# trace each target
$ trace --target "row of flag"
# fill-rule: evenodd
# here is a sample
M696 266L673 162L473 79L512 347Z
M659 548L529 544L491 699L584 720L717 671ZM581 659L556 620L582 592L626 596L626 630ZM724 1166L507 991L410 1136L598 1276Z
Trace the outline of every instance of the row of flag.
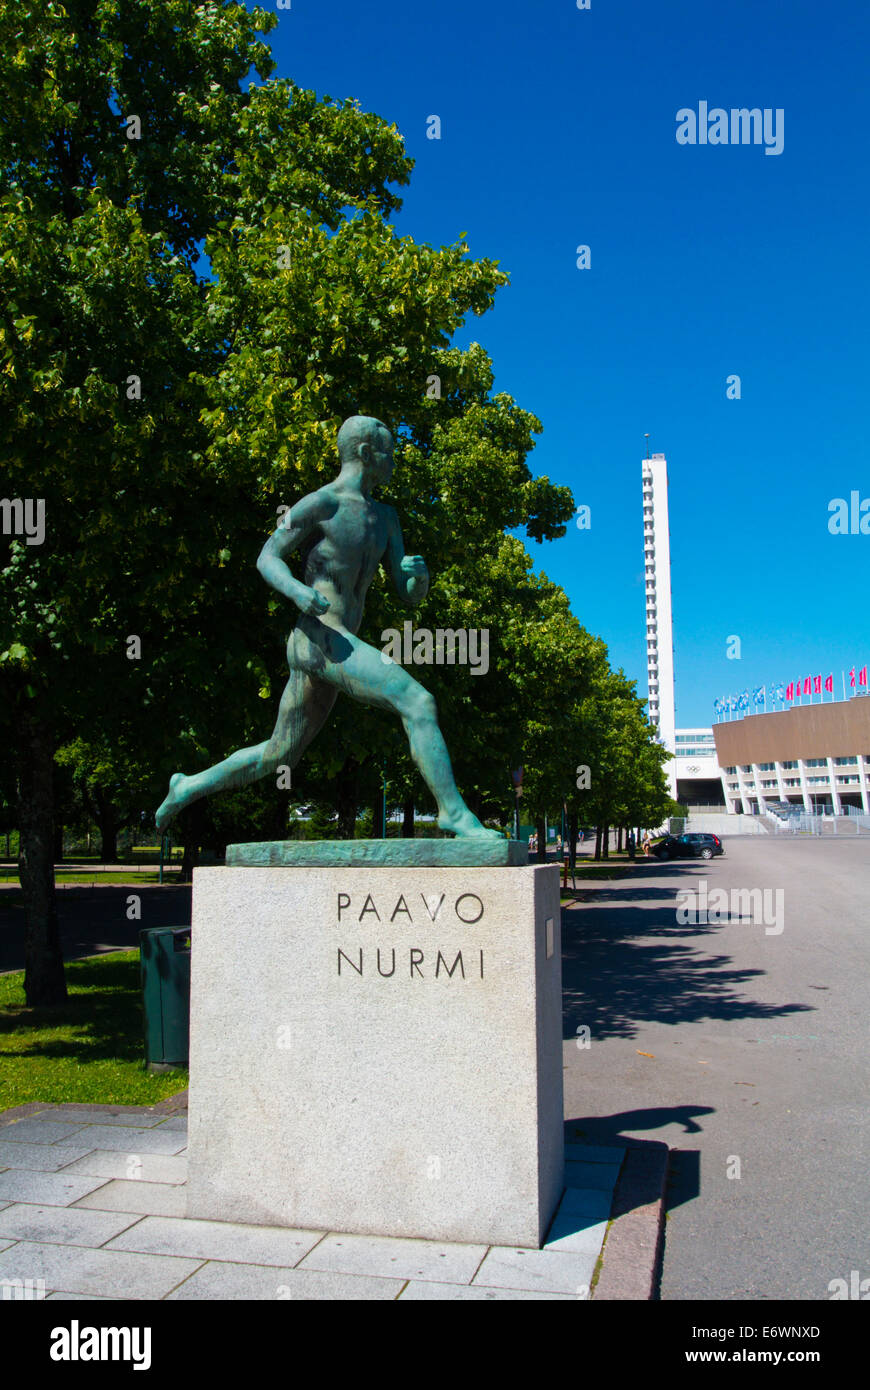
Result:
M781 705L801 701L804 696L823 695L826 691L833 698L833 672L824 677L820 674L803 677L785 684L780 682L754 688L751 694L748 689L737 695L714 699L714 708L719 716L743 712L753 705L766 710L768 703L775 709L777 704ZM853 689L868 686L868 665L858 669L852 667L849 673L849 686ZM846 698L846 673L842 671L843 697Z

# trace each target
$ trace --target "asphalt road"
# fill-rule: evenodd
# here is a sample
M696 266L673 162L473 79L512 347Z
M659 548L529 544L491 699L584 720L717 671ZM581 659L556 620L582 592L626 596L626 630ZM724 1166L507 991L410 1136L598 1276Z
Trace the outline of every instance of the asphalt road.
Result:
M73 885L57 887L59 928L64 959L68 960L127 947L139 947L139 930L149 927L190 925L191 916L191 885L152 885L130 884L93 887ZM24 915L20 890L16 887L0 888L0 972L24 969ZM128 918L128 900L131 895L140 897L140 920Z
M563 914L566 1115L589 1143L628 1137L662 1139L673 1149L661 1297L665 1299L829 1299L832 1279L870 1278L870 1189L868 1185L868 978L870 974L870 838L802 839L761 837L727 839L725 858L645 865L630 886L594 884L583 907ZM718 923L678 923L676 893L699 886L729 889L728 907L744 916ZM772 889L766 903L731 902L730 889ZM781 890L782 932L777 934L775 890ZM589 1047L578 1046L577 1027L590 1028Z

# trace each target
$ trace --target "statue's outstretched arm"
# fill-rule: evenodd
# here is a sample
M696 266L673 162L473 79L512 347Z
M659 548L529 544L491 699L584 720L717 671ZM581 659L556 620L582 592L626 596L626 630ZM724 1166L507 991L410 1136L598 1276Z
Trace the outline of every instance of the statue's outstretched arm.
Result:
M301 612L316 616L329 610L329 601L312 588L296 579L287 563L287 558L310 534L327 513L327 504L315 493L304 498L286 513L282 522L265 544L257 560L257 569L269 585L296 604Z
M406 602L412 605L419 604L426 597L429 587L429 575L427 567L422 557L405 555L404 542L397 513L390 507L388 540L385 558L387 569L399 595Z

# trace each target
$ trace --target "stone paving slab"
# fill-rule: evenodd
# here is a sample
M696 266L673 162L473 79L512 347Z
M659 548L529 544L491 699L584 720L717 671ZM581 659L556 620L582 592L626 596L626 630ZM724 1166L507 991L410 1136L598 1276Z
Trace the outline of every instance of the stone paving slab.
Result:
M53 1291L45 1295L45 1301L57 1300L80 1301L118 1301L107 1296L94 1294L88 1294L59 1291Z
M175 1155L186 1148L186 1135L177 1131L165 1131L161 1128L136 1129L126 1125L117 1127L94 1124L77 1130L77 1143L86 1144L93 1149L123 1151L133 1154L158 1153Z
M599 1189L610 1194L614 1189L619 1171L619 1165L598 1163L592 1164L570 1161L565 1163L565 1187L584 1190Z
M611 1208L611 1193L605 1190L568 1188L563 1195L558 1212L564 1214L569 1213L599 1221L608 1219Z
M334 1234L326 1236L300 1264L299 1268L351 1274L373 1274L383 1277L434 1279L437 1273L439 1282L470 1283L486 1252L487 1246L390 1237Z
M574 1295L526 1290L521 1291L499 1288L484 1287L476 1284L468 1286L420 1281L409 1281L399 1296L402 1301L576 1301Z
M18 1240L100 1247L143 1218L131 1213L117 1214L69 1207L61 1208L20 1203L8 1206L0 1215L0 1237L10 1237Z
M0 1168L22 1168L50 1172L56 1172L88 1154L91 1150L86 1146L56 1145L48 1145L28 1142L10 1143L0 1138Z
M7 1202L27 1202L40 1205L67 1206L99 1188L105 1182L101 1178L78 1174L36 1172L23 1169L8 1169L0 1174L0 1200Z
M0 1278L42 1279L47 1289L65 1288L75 1293L98 1294L107 1297L141 1299L161 1299L197 1269L200 1261L32 1242L20 1242L0 1254Z
M619 1166L622 1162L625 1149L621 1147L596 1145L588 1145L575 1142L567 1142L565 1146L565 1153L566 1161L576 1160L596 1164L615 1164Z
M400 1278L381 1278L368 1275L351 1275L343 1273L260 1266L227 1262L207 1263L168 1297L167 1301L220 1300L275 1300L358 1301L395 1300L404 1285Z
M82 1125L77 1123L63 1123L45 1119L27 1118L11 1124L0 1126L0 1138L4 1142L25 1142L49 1145L59 1142L67 1142L72 1136L81 1134Z
M94 1124L113 1126L122 1126L146 1129L167 1123L167 1115L143 1109L137 1112L107 1109L97 1106L79 1106L62 1111L63 1122L74 1123L83 1125ZM57 1123L60 1118L57 1112L43 1112L48 1117L32 1116L32 1122L42 1124Z
M578 1297L587 1297L598 1254L582 1254L517 1248L493 1247L487 1254L474 1280L476 1284L497 1288L568 1294Z
M77 1202L78 1207L108 1211L127 1212L148 1216L181 1217L186 1214L186 1193L183 1185L129 1180L112 1180Z
M130 1155L123 1152L96 1149L66 1167L63 1171L89 1174L109 1179L124 1179L150 1183L173 1184L184 1184L187 1176L187 1161L185 1156L156 1154Z
M26 1106L0 1116L0 1277L42 1279L51 1299L293 1300L554 1301L585 1299L605 1236L603 1273L595 1297L650 1297L660 1210L654 1203L664 1168L657 1152L651 1173L649 1156L609 1145L566 1144L568 1185L542 1251L349 1234L312 1232L186 1218L186 1119L178 1096L158 1107ZM611 1262L610 1279L603 1278L610 1247L621 1249L644 1269L622 1270L625 1260ZM617 1221L607 1230L613 1198L613 1215L623 1219L623 1236L614 1242Z
M190 1218L180 1219L148 1217L110 1242L106 1248L156 1254L179 1255L206 1260L229 1261L239 1264L248 1263L261 1266L294 1267L323 1239L324 1232L277 1228ZM3 1227L0 1213L0 1232Z
M585 1224L586 1218L574 1216L569 1213L558 1217L552 1225L543 1249L548 1250L580 1254L593 1254L597 1260L607 1232L608 1222L604 1221Z

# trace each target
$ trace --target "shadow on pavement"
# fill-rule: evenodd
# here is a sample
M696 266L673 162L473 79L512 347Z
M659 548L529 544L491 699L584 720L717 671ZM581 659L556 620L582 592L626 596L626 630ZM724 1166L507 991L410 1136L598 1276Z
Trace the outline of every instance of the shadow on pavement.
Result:
M191 885L120 885L68 887L56 895L62 949L65 961L108 951L138 947L140 929L167 926L189 926L191 918ZM23 906L5 904L0 896L0 972L24 969L25 931ZM141 918L131 920L127 917L128 898L135 894L141 903Z
M565 1122L565 1141L601 1145L620 1145L646 1151L664 1150L666 1141L652 1141L636 1138L630 1131L645 1130L656 1131L671 1124L681 1124L686 1134L702 1132L703 1126L693 1118L715 1114L715 1108L708 1105L681 1105L670 1107L653 1107L601 1116L576 1117ZM700 1192L700 1150L670 1148L666 1204L668 1210L698 1197ZM637 1170L639 1180L633 1187L630 1204L624 1210L646 1205L659 1197L660 1168L653 1162L645 1176L643 1166Z
M673 895L651 889L638 895L651 904L643 907L619 902L627 896L617 885L587 906L563 908L563 1036L572 1039L580 1027L589 1027L592 1039L635 1037L639 1022L672 1024L701 1019L776 1018L810 1010L811 1006L800 1003L769 1004L751 1000L742 989L764 970L732 968L730 954L704 954L697 941L721 931L720 924L676 924Z

